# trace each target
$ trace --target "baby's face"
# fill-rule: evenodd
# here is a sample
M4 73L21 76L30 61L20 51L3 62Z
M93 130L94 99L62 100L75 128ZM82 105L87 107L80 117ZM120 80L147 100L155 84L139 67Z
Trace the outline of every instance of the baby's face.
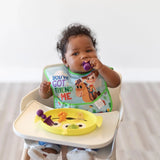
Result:
M67 46L67 50L65 54L65 60L63 60L64 64L68 67L69 67L72 72L79 73L86 72L83 67L82 63L85 61L89 61L92 58L97 58L97 56L96 49L95 49L91 40L88 36L84 35L79 35L77 36L71 36L69 39L68 45Z

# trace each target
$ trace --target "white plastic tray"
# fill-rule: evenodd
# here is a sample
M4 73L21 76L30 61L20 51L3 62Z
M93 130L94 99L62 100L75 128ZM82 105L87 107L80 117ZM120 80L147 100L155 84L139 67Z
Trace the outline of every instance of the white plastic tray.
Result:
M58 135L45 131L38 123L34 123L35 116L38 109L41 109L45 111L52 109L34 100L30 102L25 110L18 116L13 125L14 130L17 135L25 139L28 139L42 141L59 144L77 147L89 148L93 149L94 148L100 148L105 146L109 144L112 140L114 136L116 129L119 117L119 112L117 111L103 113L99 113L103 118L103 122L101 127L88 134L79 136L68 136Z

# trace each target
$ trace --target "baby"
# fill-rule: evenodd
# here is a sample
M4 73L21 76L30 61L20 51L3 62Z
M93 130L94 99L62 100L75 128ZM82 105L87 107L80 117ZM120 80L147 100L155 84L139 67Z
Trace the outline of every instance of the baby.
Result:
M89 28L80 24L71 24L63 31L59 41L57 44L57 50L61 53L61 57L63 64L57 69L51 73L47 70L46 75L50 81L45 81L40 84L39 94L42 98L46 99L54 95L54 108L62 108L66 107L71 108L78 108L87 110L91 112L106 112L112 110L112 103L108 89L108 86L112 88L117 87L120 83L120 78L118 74L113 70L102 63L99 59L97 55L97 51L96 47L97 43L95 38L94 38L93 34ZM57 150L50 144L51 147L44 147L42 151L48 153L55 154L59 152L59 150ZM53 75L59 69L63 71L63 76ZM89 63L91 67L87 70L83 67L84 62ZM61 78L63 83L59 83L61 82L56 80ZM67 86L72 88L67 91ZM68 160L71 155L72 151L68 156ZM64 87L66 91L65 95ZM63 88L63 93L61 92ZM52 78L55 76L55 79Z

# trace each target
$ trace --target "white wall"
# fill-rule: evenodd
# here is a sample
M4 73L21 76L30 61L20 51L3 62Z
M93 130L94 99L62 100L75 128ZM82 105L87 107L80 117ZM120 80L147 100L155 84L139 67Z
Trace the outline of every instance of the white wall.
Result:
M56 42L60 33L64 27L73 22L79 22L89 26L96 34L98 42L98 53L105 64L112 66L117 70L121 72L124 79L124 81L141 81L145 80L150 81L160 81L160 20L160 1L156 0L13 0L6 0L4 1L0 1L0 67L1 81L16 81L18 77L19 80L35 80L40 81L42 69L45 65L55 63L61 62L56 51ZM17 76L16 77L17 73L21 76Z

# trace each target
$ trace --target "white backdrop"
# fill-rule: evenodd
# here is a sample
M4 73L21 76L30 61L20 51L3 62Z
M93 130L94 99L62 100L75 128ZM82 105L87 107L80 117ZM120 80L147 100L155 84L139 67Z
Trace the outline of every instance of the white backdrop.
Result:
M0 1L0 75L0 81L40 81L43 67L48 64L59 63L61 62L56 51L56 42L61 31L70 23L77 22L87 25L95 32L98 42L98 53L103 63L113 67L122 74L124 81L160 81L160 8L160 0L6 0L4 1Z

